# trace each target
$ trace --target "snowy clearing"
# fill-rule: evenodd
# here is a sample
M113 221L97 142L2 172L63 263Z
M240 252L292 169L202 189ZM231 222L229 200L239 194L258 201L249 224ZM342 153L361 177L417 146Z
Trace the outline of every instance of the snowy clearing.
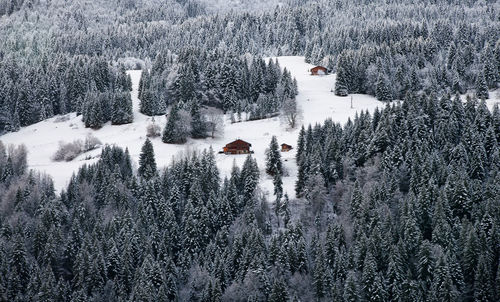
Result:
M137 163L142 145L146 137L146 127L152 122L152 118L139 113L139 103L137 92L141 71L133 70L127 72L131 75L133 86L132 97L134 109L134 122L130 124L114 126L109 123L99 130L86 129L79 116L72 112L66 121L57 122L58 116L24 128L17 132L4 135L1 139L4 144L25 144L29 151L28 158L29 167L53 176L56 190L60 191L65 188L71 176L82 164L95 162L101 152L100 148L81 155L70 162L54 162L51 158L58 148L60 142L70 142L77 139L84 139L90 132L105 144L114 144L123 148L127 147L133 160ZM269 119L230 124L229 117L226 117L223 137L212 139L189 140L185 145L164 144L159 137L152 140L154 147L158 167L167 166L175 157L194 151L200 151L211 146L216 154L217 162L222 177L229 175L234 162L241 167L247 155L231 155L217 154L225 144L240 138L252 144L252 149L261 170L261 188L272 196L273 188L272 179L265 174L265 151L273 135L277 136L279 144L286 143L295 147L300 127L289 132L278 117ZM350 107L350 97L336 97L332 91L336 75L318 76L310 76L308 70L313 66L304 62L304 57L279 57L278 60L282 68L286 67L297 80L299 92L297 102L304 114L300 124L321 123L328 117L343 124L358 111L367 109L371 112L378 106L384 105L372 97L365 95L353 95L353 108ZM294 197L294 185L296 177L295 150L282 154L283 163L288 174L283 177L283 187L285 192ZM166 121L165 116L158 116L153 119L163 128Z

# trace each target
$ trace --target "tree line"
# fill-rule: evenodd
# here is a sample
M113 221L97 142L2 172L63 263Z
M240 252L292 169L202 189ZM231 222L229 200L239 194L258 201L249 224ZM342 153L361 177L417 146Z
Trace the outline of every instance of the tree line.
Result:
M131 81L122 66L111 66L104 58L80 56L74 58L45 56L35 59L4 59L0 65L0 120L0 133L17 130L21 127L27 126L57 115L73 112L83 114L83 118L87 127L98 128L105 122L111 120L117 124L132 122L132 105L130 97Z
M226 112L231 111L240 115L243 112L247 112L251 115L250 119L257 119L278 112L285 99L294 99L297 92L297 83L286 68L282 71L277 60L270 59L267 63L259 57L248 58L220 50L208 51L203 51L199 49L184 49L175 60L171 54L158 54L150 70L143 70L139 87L139 97L141 101L141 112L148 115L159 115L165 113L167 105L176 103L186 104L196 99L201 105L216 107Z

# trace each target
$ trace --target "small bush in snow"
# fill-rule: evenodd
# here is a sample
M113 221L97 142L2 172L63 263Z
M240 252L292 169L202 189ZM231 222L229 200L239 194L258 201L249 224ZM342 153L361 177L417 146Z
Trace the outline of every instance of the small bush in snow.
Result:
M81 154L97 148L102 145L101 141L92 135L88 135L84 141L80 140L76 140L72 142L68 143L60 142L59 147L55 154L53 155L52 159L55 161L70 161L72 160Z
M67 121L70 119L70 115L68 114L64 115L58 116L54 119L54 123L59 123Z
M146 136L152 138L157 137L161 135L161 130L160 126L154 123L148 125L146 130L147 130Z
M91 150L95 149L102 145L102 142L97 138L91 134L88 134L85 140L83 152L87 152Z
M55 161L70 161L77 157L80 153L81 155L83 145L81 140L77 140L70 143L66 143L62 142L59 143L59 147L55 154L53 155L52 159Z

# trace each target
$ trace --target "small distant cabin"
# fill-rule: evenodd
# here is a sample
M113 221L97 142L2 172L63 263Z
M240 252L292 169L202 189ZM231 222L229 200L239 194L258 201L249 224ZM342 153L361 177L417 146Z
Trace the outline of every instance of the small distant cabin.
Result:
M294 148L290 145L286 144L282 143L284 144L281 144L281 152L287 152L291 150L292 149Z
M321 66L317 66L310 69L311 75L327 75L328 73L328 69L325 67Z
M228 144L224 147L223 148L223 152L221 153L228 154L247 154L252 153L254 152L250 151L251 144L240 139L238 139Z

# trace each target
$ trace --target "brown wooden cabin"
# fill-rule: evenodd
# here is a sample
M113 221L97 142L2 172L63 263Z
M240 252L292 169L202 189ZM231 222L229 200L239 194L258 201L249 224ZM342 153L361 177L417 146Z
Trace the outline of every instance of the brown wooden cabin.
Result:
M310 69L311 75L327 75L328 73L328 69L322 66L317 66Z
M228 154L245 154L252 153L254 152L250 151L251 144L240 139L238 139L228 144L224 147L223 148L223 153Z
M290 145L286 144L282 143L284 144L281 144L281 152L287 152L291 150L292 149L294 148Z

